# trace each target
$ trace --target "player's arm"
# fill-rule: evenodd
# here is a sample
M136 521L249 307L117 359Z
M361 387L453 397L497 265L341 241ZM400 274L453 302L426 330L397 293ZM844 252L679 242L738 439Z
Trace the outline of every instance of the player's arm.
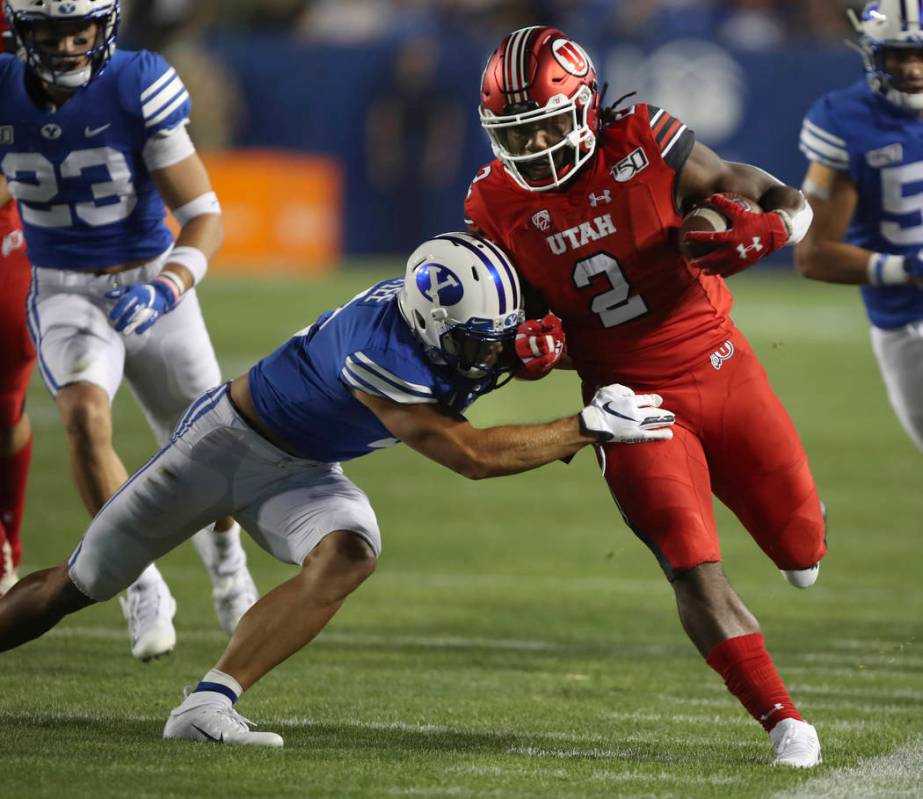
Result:
M7 181L5 177L0 176L0 207L4 206L13 199L9 190Z
M178 238L159 274L149 283L126 286L108 292L107 297L117 301L110 313L110 320L116 330L125 334L146 332L162 315L171 311L183 295L205 277L209 262L222 244L224 232L220 206L211 186L207 171L183 128L160 136L145 149L145 159L150 166L156 152L165 160L172 155L174 161L151 171L151 177L160 195L181 226ZM183 156L175 161L178 152Z
M572 455L585 446L609 441L629 443L672 438L673 413L659 409L660 399L657 395L636 395L624 386L609 386L600 390L589 405L580 414L546 423L476 428L462 416L451 412L437 404L403 404L355 389L352 395L370 410L394 436L428 458L470 479L481 479L523 472Z
M713 150L697 141L680 174L679 192L683 205L687 207L702 201L717 193L731 192L738 193L757 200L765 211L783 211L790 215L801 213L806 209L805 196L797 189L782 183L768 173L752 165L722 160Z
M858 204L858 188L848 173L813 160L808 167L804 183L804 190L814 210L814 222L806 237L795 247L795 264L799 272L806 277L830 283L892 285L923 282L923 265L919 258L906 258L900 255L879 253L841 242Z
M151 176L160 195L181 226L173 251L164 266L161 275L169 274L172 281L174 275L179 282L180 293L186 291L202 279L208 263L217 252L225 238L220 206L212 188L207 171L198 154L193 152L181 161L151 172Z
M721 232L698 231L686 234L686 240L718 245L717 249L691 263L709 272L727 276L737 272L785 245L795 245L803 239L811 224L813 213L803 194L796 188L783 184L768 173L752 165L725 161L703 144L696 143L680 174L678 192L681 206L686 209L700 203L710 205L730 221L728 230ZM757 200L765 213L753 213L723 196L727 192L738 193Z

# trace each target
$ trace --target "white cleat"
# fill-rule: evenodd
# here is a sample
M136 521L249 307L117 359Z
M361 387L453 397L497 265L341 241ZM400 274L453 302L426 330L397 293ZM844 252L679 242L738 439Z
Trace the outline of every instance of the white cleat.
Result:
M247 567L244 566L235 573L228 577L221 578L215 583L212 595L216 613L221 626L229 636L233 634L241 618L257 600L259 596L257 589Z
M141 661L146 662L172 652L176 644L176 633L172 621L176 611L176 603L165 582L160 580L143 587L133 584L127 589L127 599L120 596L119 601L128 624L132 655Z
M215 701L190 704L188 699L172 711L164 727L163 738L240 746L283 747L283 737L271 732L252 732L249 728L255 724L240 715L229 702Z
M811 587L816 581L819 575L820 564L818 563L809 568L800 570L780 570L782 574L789 583L797 588L804 589Z
M786 718L777 723L769 733L774 752L776 757L772 765L781 765L797 768L810 768L822 763L821 749L816 729L811 725L803 721L790 718Z

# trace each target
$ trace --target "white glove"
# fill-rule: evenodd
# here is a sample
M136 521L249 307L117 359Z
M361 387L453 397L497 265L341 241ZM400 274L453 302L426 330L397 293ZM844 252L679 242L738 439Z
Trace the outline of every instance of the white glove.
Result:
M674 413L659 409L663 399L657 394L636 395L630 388L617 384L613 384L598 389L590 403L580 413L581 427L585 432L595 434L601 442L632 443L672 439L673 433L670 427L675 421Z

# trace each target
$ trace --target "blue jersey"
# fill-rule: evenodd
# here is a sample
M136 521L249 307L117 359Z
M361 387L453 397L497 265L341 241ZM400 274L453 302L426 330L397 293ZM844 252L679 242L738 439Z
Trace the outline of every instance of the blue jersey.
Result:
M165 224L165 209L141 155L151 136L186 122L191 107L188 93L173 69L158 55L148 52L117 51L105 71L58 108L36 101L34 88L28 87L25 66L14 56L0 54L0 167L19 206L30 261L41 267L81 270L155 258L170 247L174 239Z
M815 102L804 120L800 141L800 149L811 160L848 174L857 187L858 205L843 241L876 252L911 256L923 247L923 119L892 104L875 92L863 80L845 89L828 93ZM917 285L879 286L863 285L861 291L870 321L880 328L895 328L923 319L923 290Z
M299 456L328 463L348 460L399 443L373 413L350 394L352 388L403 404L436 403L459 413L496 384L495 379L479 382L467 379L453 369L431 362L400 313L396 297L404 281L398 278L376 284L339 309L327 313L254 366L249 373L249 387L257 413L268 428L295 447Z

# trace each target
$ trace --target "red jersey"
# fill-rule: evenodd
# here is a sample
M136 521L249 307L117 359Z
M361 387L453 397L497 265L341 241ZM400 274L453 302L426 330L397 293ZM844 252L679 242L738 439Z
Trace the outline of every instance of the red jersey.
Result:
M593 160L562 191L528 192L517 186L497 160L486 166L475 177L465 203L466 222L507 250L523 280L540 294L548 308L563 319L570 354L582 379L593 387L617 381L639 388L683 373L719 349L735 330L729 316L733 300L722 278L707 275L685 263L677 250L677 236L682 217L676 206L677 177L695 142L692 131L661 109L639 103L621 113L600 132Z
M21 227L15 201L11 200L4 204L0 205L0 237L1 237L13 230L21 230Z

